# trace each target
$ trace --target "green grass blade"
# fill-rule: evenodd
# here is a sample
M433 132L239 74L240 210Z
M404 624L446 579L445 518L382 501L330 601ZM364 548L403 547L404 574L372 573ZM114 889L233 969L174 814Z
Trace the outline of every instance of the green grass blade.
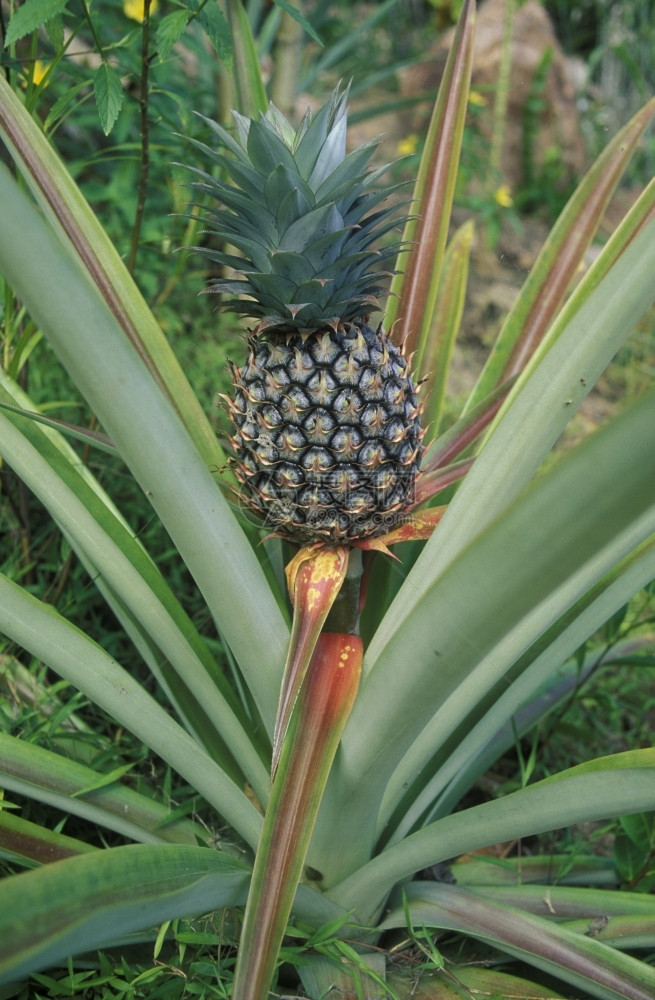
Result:
M650 1000L655 990L655 970L644 962L621 954L587 934L580 934L519 909L480 898L467 890L454 886L435 883L415 883L407 888L409 911L413 924L461 931L495 946L515 957L566 981L578 991L601 1000ZM401 911L397 910L385 922L385 926L401 926Z
M4 168L0 172L0 211L3 221L0 237L0 269L44 332L157 511L204 596L225 639L237 659L266 726L272 731L278 690L288 642L288 629L256 556L176 412L158 386L79 263L62 251L59 242ZM259 628L251 628L251 608L257 607Z
M71 955L108 946L131 932L141 931L168 919L201 913L243 903L249 877L248 868L234 858L205 848L170 845L129 845L64 860L5 879L0 883L0 983L15 982L35 971L63 962Z
M134 734L196 788L199 793L254 847L257 842L262 817L240 788L232 782L191 737L158 704L137 681L100 647L48 605L42 603L0 574L0 631L43 661Z

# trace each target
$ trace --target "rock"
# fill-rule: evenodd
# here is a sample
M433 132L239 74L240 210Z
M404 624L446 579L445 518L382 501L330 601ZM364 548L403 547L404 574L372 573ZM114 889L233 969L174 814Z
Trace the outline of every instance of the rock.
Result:
M538 178L546 167L556 165L564 185L585 168L585 152L576 104L578 94L584 80L584 67L564 55L547 13L537 0L528 0L523 5L514 5L511 69L507 114L503 135L500 182L508 184L512 190L533 179L524 175L523 154L527 142L530 167ZM477 116L482 133L490 143L493 129L492 111L501 64L508 0L486 0L479 8L476 25L472 87L485 98L486 104ZM449 31L438 39L424 61L409 68L401 74L401 91L405 97L436 91L455 32ZM410 131L423 131L427 121L415 119ZM549 63L540 87L538 77L546 59ZM539 98L539 108L535 107L535 98ZM429 113L426 101L425 116Z

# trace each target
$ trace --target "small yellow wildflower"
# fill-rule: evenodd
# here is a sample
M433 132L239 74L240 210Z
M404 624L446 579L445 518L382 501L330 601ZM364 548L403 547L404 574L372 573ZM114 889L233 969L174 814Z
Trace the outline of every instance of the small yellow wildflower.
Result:
M480 107L483 107L487 105L487 99L481 94L475 90L470 90L468 97L469 104Z
M50 68L49 65L37 59L34 63L31 69L32 85L36 87L40 85ZM22 86L26 88L30 74L30 69L24 69L24 77L21 82ZM45 85L47 86L47 81Z
M34 85L37 86L42 82L50 67L48 65L37 59L34 64L32 76Z
M123 0L123 11L126 17L142 23L144 18L144 14L145 4L144 0ZM150 15L155 14L158 4L157 0L151 0L150 7Z
M506 184L503 185L499 186L494 193L494 199L498 205L504 208L512 207L513 203L510 187Z
M417 150L419 141L419 135L413 133L398 142L397 147L397 152L399 156L405 156L414 154Z

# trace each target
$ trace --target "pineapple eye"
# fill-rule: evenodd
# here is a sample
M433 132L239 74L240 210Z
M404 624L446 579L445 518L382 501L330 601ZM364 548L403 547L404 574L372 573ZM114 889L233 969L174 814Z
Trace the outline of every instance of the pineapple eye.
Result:
M316 409L311 410L307 417L303 420L302 425L304 431L315 439L319 439L323 437L328 437L334 429L337 423L334 417L324 408L317 407Z
M315 474L325 473L331 469L334 463L333 457L327 449L318 447L310 447L304 454L301 459L301 466L308 472Z
M333 411L341 416L347 417L356 420L363 406L363 402L360 396L355 392L349 389L345 389L337 394L333 401Z

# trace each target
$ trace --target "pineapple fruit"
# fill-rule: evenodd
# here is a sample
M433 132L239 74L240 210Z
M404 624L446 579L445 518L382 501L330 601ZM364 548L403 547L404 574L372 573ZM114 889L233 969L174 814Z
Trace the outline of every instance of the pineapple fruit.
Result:
M296 130L273 105L255 121L235 113L236 138L214 122L206 121L221 142L219 152L196 143L220 168L220 181L197 169L195 186L216 203L206 214L207 231L219 237L222 249L200 248L232 276L215 279L207 290L224 294L223 307L254 319L247 360L241 367L232 366L233 394L228 404L233 426L234 470L241 487L240 499L273 532L295 543L351 544L386 533L396 526L411 502L421 453L420 409L407 358L383 331L368 325L385 277L379 266L397 253L398 244L375 251L372 243L397 225L393 206L383 205L392 188L375 186L386 168L366 170L376 144L371 142L346 155L347 94L337 89L314 117L309 112Z

